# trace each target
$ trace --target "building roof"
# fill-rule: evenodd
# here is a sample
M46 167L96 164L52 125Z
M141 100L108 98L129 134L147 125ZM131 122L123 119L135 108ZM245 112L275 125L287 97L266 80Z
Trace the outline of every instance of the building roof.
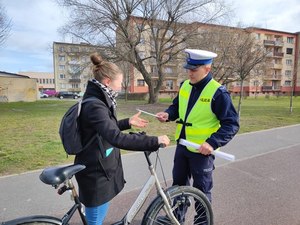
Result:
M3 71L0 71L0 77L7 77L22 78L31 78L28 76L19 74L11 73Z

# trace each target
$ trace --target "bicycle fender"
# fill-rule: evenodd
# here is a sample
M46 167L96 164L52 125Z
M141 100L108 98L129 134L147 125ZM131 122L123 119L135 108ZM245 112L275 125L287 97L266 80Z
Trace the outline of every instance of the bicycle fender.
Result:
M61 219L59 219L55 217L48 216L42 215L37 215L33 216L23 217L8 221L0 223L2 224L0 225L16 225L31 222L45 222L54 224L59 225L63 224L62 223Z

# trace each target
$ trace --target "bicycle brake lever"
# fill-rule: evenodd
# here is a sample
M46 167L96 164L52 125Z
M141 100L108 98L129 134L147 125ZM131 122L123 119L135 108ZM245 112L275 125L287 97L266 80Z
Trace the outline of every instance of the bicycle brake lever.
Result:
M159 146L159 148L165 148L166 146L166 144L162 143L160 143Z

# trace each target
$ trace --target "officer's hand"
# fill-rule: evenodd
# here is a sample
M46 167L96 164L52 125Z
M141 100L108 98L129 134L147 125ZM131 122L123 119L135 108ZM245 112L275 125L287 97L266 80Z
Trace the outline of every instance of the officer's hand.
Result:
M161 136L158 136L158 144L162 144L164 147L169 145L170 141L170 139L165 135Z
M169 114L165 112L160 112L156 114L157 118L160 122L166 122L168 120L169 116Z
M208 155L212 154L214 150L212 146L206 142L202 143L204 144L201 144L200 148L198 149L199 153L200 153L204 155Z

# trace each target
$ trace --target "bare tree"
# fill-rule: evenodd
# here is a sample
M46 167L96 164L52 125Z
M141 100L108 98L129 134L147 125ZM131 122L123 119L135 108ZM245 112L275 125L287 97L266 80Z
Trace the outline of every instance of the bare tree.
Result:
M218 57L214 61L212 68L214 79L221 83L225 85L230 83L236 81L236 77L233 76L234 70L233 63L235 55L234 49L235 49L234 45L237 43L238 35L239 33L243 33L244 31L243 29L232 27L226 26L214 25L206 26L208 25L198 23L198 29L199 31L197 36L190 40L189 45L192 48L207 50L218 53Z
M259 71L260 73L266 70L267 63L266 61L268 53L262 44L257 41L250 31L252 30L221 26L210 27L208 30L205 26L198 25L200 30L199 35L190 43L192 47L204 49L215 52L219 55L214 61L213 68L214 78L223 84L227 84L233 82L240 82L240 93L238 107L238 112L240 115L242 99L244 91L243 89L245 81L249 80L251 75L252 74Z
M10 34L12 24L10 19L9 19L7 15L4 7L3 7L0 2L0 47L3 44L9 35L9 32Z
M262 64L266 63L267 56L269 52L264 48L264 46L257 42L257 41L251 34L251 30L245 30L245 32L239 36L238 42L234 46L235 60L232 61L233 67L233 74L235 74L240 83L240 92L238 104L238 111L239 116L241 113L241 105L244 92L243 88L244 86L244 82L249 78L252 71L257 67L262 67Z
M158 99L158 94L165 78L163 67L172 60L176 60L178 56L186 46L186 41L195 35L197 31L189 28L188 24L194 21L199 21L205 23L217 22L226 16L226 9L222 0L88 0L84 1L80 0L56 0L62 5L67 7L71 13L69 22L64 28L64 32L94 44L110 46L118 60L126 61L132 65L135 69L141 73L149 89L149 103L155 103ZM150 61L155 63L156 67L156 74L151 73L149 65ZM142 50L146 50L147 54L141 54Z

